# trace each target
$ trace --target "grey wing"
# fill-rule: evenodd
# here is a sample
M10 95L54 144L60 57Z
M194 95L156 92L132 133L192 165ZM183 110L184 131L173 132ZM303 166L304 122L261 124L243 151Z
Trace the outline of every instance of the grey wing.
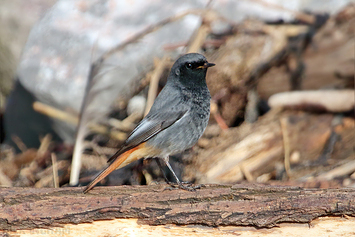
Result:
M121 154L128 150L133 148L148 140L157 134L170 126L182 118L188 111L186 108L182 110L173 110L167 111L160 113L148 114L136 127L131 133L121 148L107 161L110 162Z

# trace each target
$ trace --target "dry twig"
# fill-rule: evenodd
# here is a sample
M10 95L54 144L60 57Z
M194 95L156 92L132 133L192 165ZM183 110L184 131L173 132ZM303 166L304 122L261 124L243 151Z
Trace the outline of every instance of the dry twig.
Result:
M63 121L70 123L77 126L79 119L75 116L63 111L42 103L40 102L34 102L33 106L36 112L42 113L50 117L62 120ZM115 131L110 131L106 126L93 123L89 123L88 127L94 132L101 134L106 134L112 138L116 140L121 141L125 139L127 135L126 134L126 133ZM17 144L17 142L20 147L21 145L20 141L16 140ZM21 150L26 148L25 147L21 147ZM122 121L124 124L128 124L126 122Z
M355 161L353 160L354 161L350 161L342 165L331 170L316 177L317 180L331 180L335 178L344 176L350 174L355 171Z
M48 105L44 104L40 102L37 101L33 103L33 109L37 112L41 113L48 116L52 118L58 119L62 121L64 121L70 124L77 125L79 120L79 118L64 111L60 110Z
M27 149L27 147L26 146L21 139L21 138L16 135L12 135L11 138L16 145L21 151L23 154Z
M151 77L146 106L144 115L148 114L149 111L154 102L155 99L158 91L159 80L166 66L166 61L167 63L168 59L165 55L161 60L157 60L156 65L156 67Z
M250 0L252 1L262 5L269 8L272 8L287 12L292 13L295 17L296 18L309 24L313 24L315 21L315 17L311 15L297 11L291 10L283 7L279 5L266 2L262 0Z
M59 188L58 170L57 163L57 159L55 154L53 152L51 155L52 162L53 176L53 180L54 186L55 188Z
M291 176L290 157L290 141L288 132L287 128L287 124L288 122L287 118L284 117L280 119L281 128L282 132L284 148L284 164L286 173L289 178Z
M211 100L211 113L219 126L222 130L225 130L229 128L220 114L218 110L218 106L216 102L213 100Z

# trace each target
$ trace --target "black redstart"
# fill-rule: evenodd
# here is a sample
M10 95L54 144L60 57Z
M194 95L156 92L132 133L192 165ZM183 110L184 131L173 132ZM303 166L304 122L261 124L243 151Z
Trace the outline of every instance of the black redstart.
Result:
M141 158L162 158L167 166L173 174L179 187L190 191L190 187L183 186L169 164L169 156L180 153L194 145L202 135L208 123L210 112L210 101L211 97L206 82L206 76L207 68L216 65L212 63L208 63L206 59L203 55L195 53L191 53L182 56L176 61L172 67L165 86L156 98L152 107L149 112L131 133L120 149L108 160L109 166L99 173L97 177L84 189L84 194L91 189L100 181L113 171Z

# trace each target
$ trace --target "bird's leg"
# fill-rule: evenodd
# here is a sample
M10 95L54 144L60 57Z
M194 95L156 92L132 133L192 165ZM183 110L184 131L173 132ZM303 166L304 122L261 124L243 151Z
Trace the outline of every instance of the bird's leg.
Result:
M165 174L163 167L159 159L160 158L156 158L155 160L165 180L167 184L171 185L172 187L173 185L173 183L169 181L169 180Z
M173 170L169 162L169 161L168 157L164 158L163 159L166 165L172 173L176 180L178 187L178 188L183 189L189 191L197 191L195 190L201 188L201 185L193 186L186 186L182 184L177 176ZM166 182L173 187L175 188L175 186L169 181L167 179L165 175L165 173L164 175L165 179L169 182ZM164 173L161 166L161 163L160 166L160 167L163 173ZM159 163L161 162L157 162Z
M167 184L172 185L170 186L175 187L175 183L171 182L167 177L164 171L164 169L158 157L155 160L165 180ZM182 184L186 184L191 185L191 184L192 183L188 182L181 181Z

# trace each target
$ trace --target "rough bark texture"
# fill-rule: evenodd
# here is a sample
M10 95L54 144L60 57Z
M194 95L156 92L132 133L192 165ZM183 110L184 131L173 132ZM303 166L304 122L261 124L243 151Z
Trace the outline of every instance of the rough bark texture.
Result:
M230 225L246 225L260 227L271 227L283 222L302 223L307 223L318 217L325 216L344 215L355 216L355 189L304 189L296 187L287 187L260 185L209 185L194 192L189 192L182 190L164 190L166 186L157 185L143 186L96 187L86 195L82 193L82 188L38 189L30 188L6 188L0 189L0 230L12 230L51 227L69 223L81 223L114 218L139 218L143 223L156 225L161 224L199 224L211 226Z

